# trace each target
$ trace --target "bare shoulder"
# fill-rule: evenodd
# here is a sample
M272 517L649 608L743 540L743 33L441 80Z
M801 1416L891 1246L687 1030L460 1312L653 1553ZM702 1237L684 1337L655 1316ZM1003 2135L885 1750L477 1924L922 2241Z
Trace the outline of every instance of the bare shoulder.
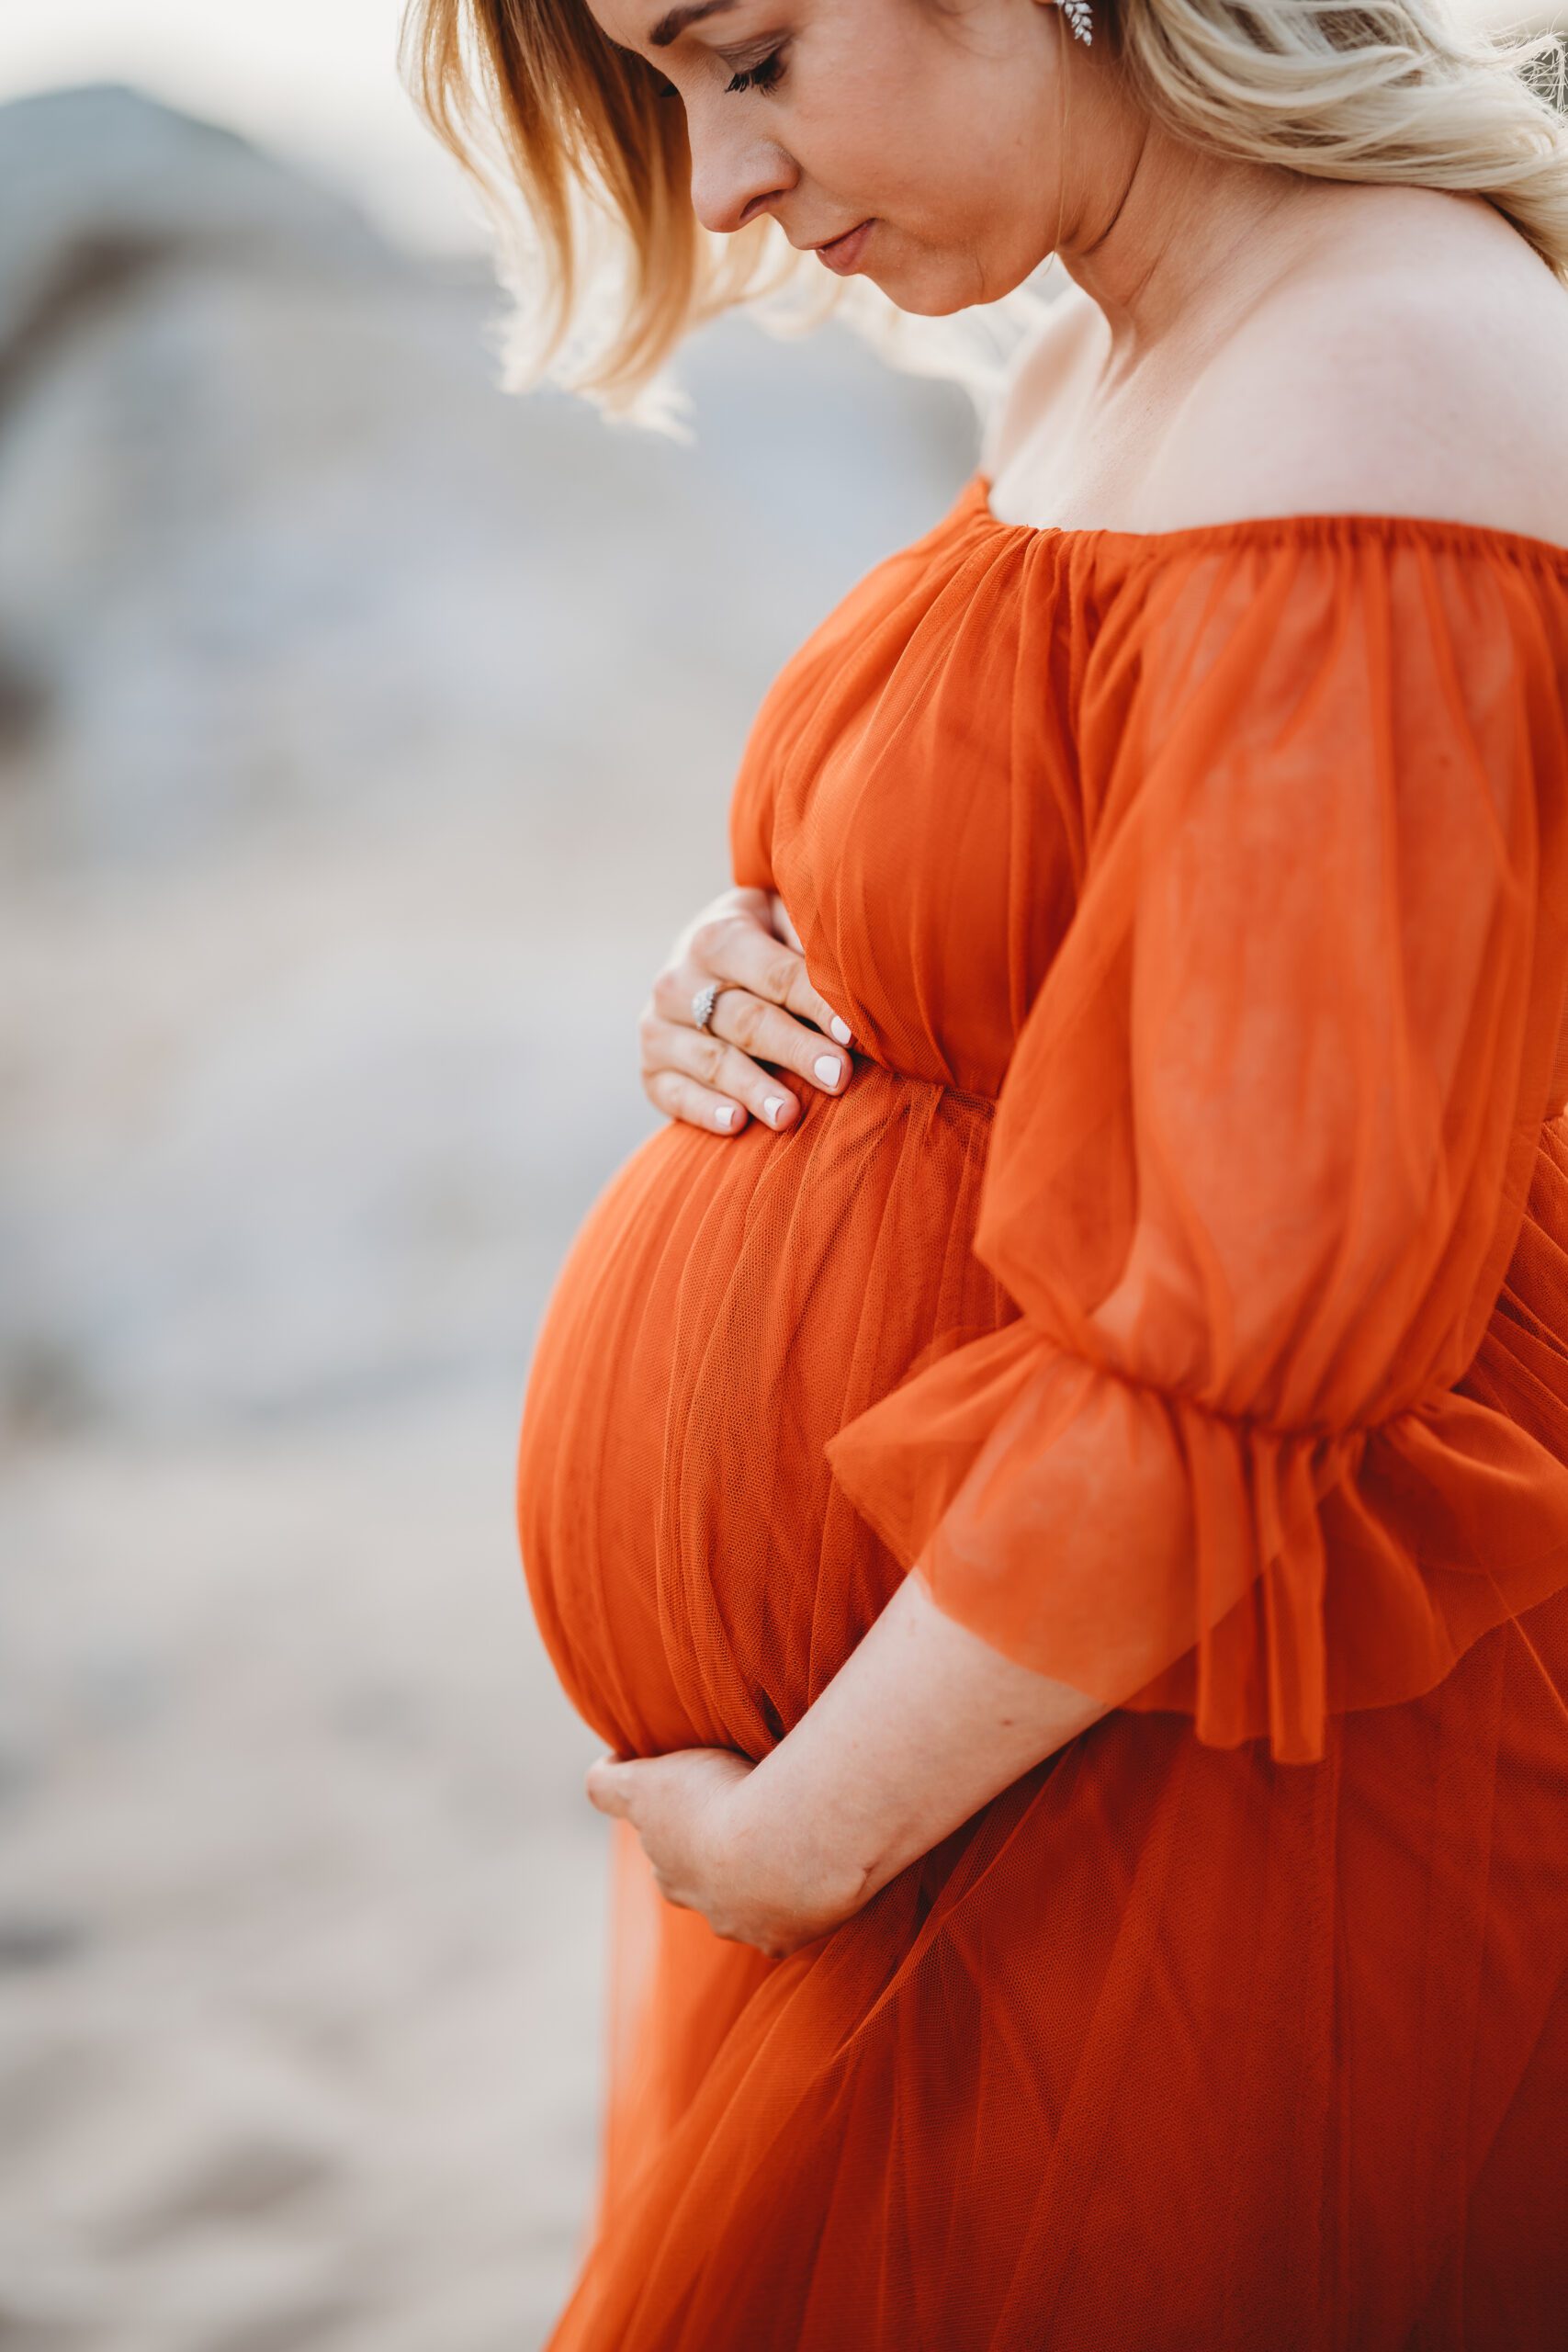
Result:
M1568 290L1492 207L1460 199L1461 220L1407 210L1391 236L1357 241L1279 286L1207 366L1163 448L1154 529L1268 514L1366 512L1462 521L1568 543Z
M991 479L998 475L1049 415L1102 345L1106 334L1104 314L1072 280L1052 296L1044 318L1022 338L1010 359L1006 379L982 438L980 468Z

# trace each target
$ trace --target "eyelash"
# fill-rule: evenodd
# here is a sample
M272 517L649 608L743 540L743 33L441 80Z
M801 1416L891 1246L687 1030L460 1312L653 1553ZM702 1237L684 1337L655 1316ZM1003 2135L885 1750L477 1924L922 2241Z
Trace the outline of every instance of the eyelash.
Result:
M782 45L754 67L736 74L726 86L727 94L753 88L764 92L776 88L784 74ZM662 98L672 98L679 95L676 85L666 80L657 93Z
M783 74L783 48L773 51L755 67L738 74L726 86L727 92L740 92L751 88L767 91L776 87Z

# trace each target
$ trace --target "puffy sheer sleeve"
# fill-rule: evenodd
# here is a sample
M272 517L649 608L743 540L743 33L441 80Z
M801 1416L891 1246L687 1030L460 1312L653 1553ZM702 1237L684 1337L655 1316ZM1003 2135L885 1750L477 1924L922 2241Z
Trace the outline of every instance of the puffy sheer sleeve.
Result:
M1547 1344L1549 1397L1533 1418L1462 1385L1505 1283L1562 1075L1556 1050L1568 962L1567 567L1533 543L1459 526L1299 521L1278 533L1179 534L1118 594L1075 691L1089 851L1075 917L1019 1034L994 1118L974 1246L1020 1311L995 1332L952 1334L827 1447L834 1477L944 1611L1014 1658L1111 1705L1184 1710L1213 1746L1267 1736L1279 1761L1321 1758L1328 1713L1410 1697L1432 1686L1483 1632L1568 1580L1568 1298Z

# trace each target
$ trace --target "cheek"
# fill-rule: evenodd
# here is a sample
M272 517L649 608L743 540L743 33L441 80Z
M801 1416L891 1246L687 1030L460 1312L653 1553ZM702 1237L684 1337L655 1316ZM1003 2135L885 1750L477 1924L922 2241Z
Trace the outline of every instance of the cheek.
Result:
M965 241L988 221L1004 220L1017 202L1019 166L1031 142L1006 134L999 140L977 135L963 107L932 104L931 92L922 89L898 96L885 91L864 104L818 116L809 126L802 123L795 159L818 186L839 196L847 210L863 209L930 243Z
M919 203L930 183L929 148L922 143L921 128L926 114L901 85L856 71L814 76L809 106L802 103L780 135L800 168L820 188L832 192L845 207L888 217Z
M890 229L919 236L922 243L941 236L944 221L953 220L956 195L951 179L941 169L932 170L929 154L896 123L852 119L801 142L794 151L799 168L817 188L829 194L843 215L868 214L885 221Z

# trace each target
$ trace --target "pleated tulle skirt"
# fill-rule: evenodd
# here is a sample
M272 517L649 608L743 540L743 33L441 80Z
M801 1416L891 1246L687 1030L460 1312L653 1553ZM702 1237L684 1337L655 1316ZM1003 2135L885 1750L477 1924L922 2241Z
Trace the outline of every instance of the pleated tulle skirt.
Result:
M548 2352L1562 2352L1568 2303L1568 1996L1562 1980L1568 1900L1568 1596L1485 1636L1426 1699L1337 1721L1326 1761L1306 1769L1203 1747L1178 1716L1115 1714L1022 1780L829 1938L781 1962L723 1941L660 1897L631 1831L615 1823L611 2090L595 2243Z

